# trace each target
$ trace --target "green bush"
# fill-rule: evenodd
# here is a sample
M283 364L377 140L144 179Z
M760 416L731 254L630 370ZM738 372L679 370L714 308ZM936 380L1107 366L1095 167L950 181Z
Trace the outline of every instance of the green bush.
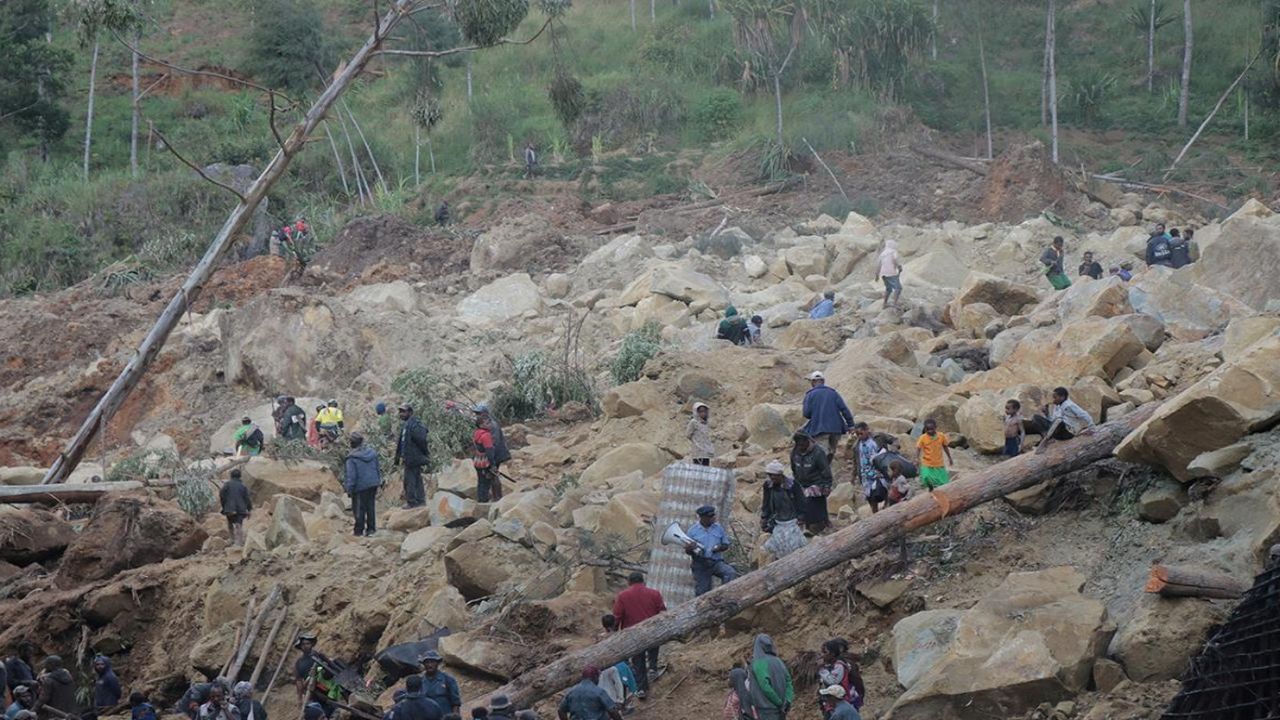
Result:
M570 402L581 402L594 410L598 406L594 384L584 368L553 359L543 352L533 352L516 357L512 362L512 378L494 394L491 409L499 419L505 422L519 421L543 416L549 411Z
M744 119L744 110L739 93L731 89L718 87L712 89L696 100L691 112L694 128L701 139L707 141L723 140L732 136L742 124Z
M444 382L432 371L424 369L415 369L401 373L392 381L391 388L403 401L412 405L415 413L428 427L430 461L426 469L430 472L436 472L448 465L455 458L469 455L472 444L472 435L475 428L473 415L465 408L456 409L446 406L447 390ZM376 446L384 456L385 467L389 468L395 447L395 440ZM386 423L383 432L395 436L399 431L399 424L395 421Z
M639 329L625 334L618 352L610 364L610 374L615 386L638 380L645 363L657 354L661 346L661 328L656 322L648 321Z
M270 87L300 92L317 86L327 80L335 61L336 54L333 39L325 24L320 8L314 3L303 0L264 0L257 4L255 11L256 20L250 33L245 68L260 81Z

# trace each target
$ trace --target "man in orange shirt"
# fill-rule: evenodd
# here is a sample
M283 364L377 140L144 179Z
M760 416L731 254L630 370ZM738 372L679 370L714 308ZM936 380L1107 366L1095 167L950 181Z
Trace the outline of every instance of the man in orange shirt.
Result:
M629 587L618 594L615 600L613 611L619 629L624 629L638 624L667 610L663 597L659 591L649 588L645 585L644 576L639 572L633 572L629 577ZM649 673L658 671L658 663L659 645L633 656L631 662L638 689L637 696L642 699L646 697L649 686Z
M949 481L949 475L946 466L953 464L948 445L949 440L946 434L938 432L936 420L929 418L924 421L924 431L917 442L917 461L920 479L926 489L931 490L946 485Z

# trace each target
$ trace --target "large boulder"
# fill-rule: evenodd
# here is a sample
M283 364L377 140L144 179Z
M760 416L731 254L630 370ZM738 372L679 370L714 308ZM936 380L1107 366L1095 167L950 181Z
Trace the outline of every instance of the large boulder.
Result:
M139 493L112 493L96 503L88 525L67 548L58 571L57 583L60 587L69 588L86 582L108 578L122 571L172 558L184 557L199 551L207 535L194 519L171 501L162 500Z
M523 647L506 642L485 630L452 634L440 638L438 648L446 663L451 667L458 667L502 681L508 680L515 675L521 666L519 656Z
M625 545L632 545L650 536L661 496L657 493L646 490L639 490L614 494L597 517L597 533L621 537Z
M497 323L507 322L528 314L539 314L543 309L543 300L538 287L527 273L517 273L499 279L482 287L458 303L457 310L460 319L486 321Z
M641 416L659 408L663 402L662 392L654 382L642 380L617 386L607 391L600 402L606 418L624 418Z
M77 536L71 525L52 512L39 507L21 508L13 506L0 506L0 560L21 566L54 558L61 554Z
M41 483L46 472L45 469L32 466L16 466L12 467L0 467L0 485L9 486L26 486L37 485Z
M1196 598L1165 598L1151 594L1144 594L1139 597L1132 616L1124 622L1111 643L1109 654L1121 662L1128 677L1137 682L1147 682L1179 678L1186 671L1190 658L1199 653L1211 628L1225 620L1230 612L1230 604Z
M1216 284L1196 284L1190 275L1159 266L1146 269L1129 283L1129 302L1136 312L1153 316L1163 323L1169 335L1179 341L1192 342L1222 331L1234 317L1253 315L1254 311L1239 300L1216 289Z
M1192 268L1199 282L1227 293L1257 310L1264 310L1268 300L1280 297L1280 277L1275 270L1280 267L1280 217L1274 216L1261 217L1252 212L1244 214L1238 212L1222 224L1222 232L1215 241L1203 248L1201 258Z
M535 553L528 548L493 535L473 543L463 545L447 553L444 558L446 574L449 584L455 588L469 601L497 594L534 575L542 565Z
M777 404L757 404L749 410L744 421L750 442L767 450L771 450L788 446L794 433L805 424L801 407L796 404L785 405Z
M1121 316L1113 318L1089 318L1069 324L1052 336L1045 330L1035 331L1024 338L1001 365L989 371L974 374L960 383L956 392L974 392L986 389L999 391L1016 384L1034 384L1046 386L1071 385L1080 377L1095 376L1108 380L1145 350L1145 346Z
M607 480L623 476L637 470L642 472L646 477L657 474L671 462L672 458L670 454L653 444L641 442L623 444L609 451L592 463L579 477L580 484L585 487L597 485Z
M1018 314L1023 307L1039 302L1040 294L1034 287L977 271L971 271L965 278L953 302L957 308L976 303L984 303L994 308L1001 314L1007 316Z
M308 536L300 502L297 498L286 495L280 495L276 499L271 518L264 540L266 549L270 550L279 547L296 544L304 544L308 542Z
M782 350L812 349L824 353L836 353L846 341L842 329L842 319L835 317L816 320L803 319L791 323L777 335L773 345Z
M1272 335L1256 343L1233 362L1226 363L1159 408L1155 414L1126 437L1116 449L1116 455L1126 461L1159 464L1183 482L1193 478L1187 467L1199 454L1232 445L1244 435L1273 425L1280 416L1280 336Z
M419 299L417 293L411 285L403 280L395 282L365 285L356 288L346 295L348 300L354 307L403 313L417 312L419 308Z
M959 288L964 282L968 274L965 264L949 248L943 247L908 261L903 267L902 282L908 288L918 285L929 285L946 288Z
M259 456L251 458L241 467L243 480L256 503L263 504L272 497L278 495L288 495L314 502L319 500L324 491L338 491L340 483L330 468L320 461L308 460L286 461Z
M644 272L623 290L617 301L618 306L635 305L649 295L660 295L691 305L720 310L729 305L729 292L712 278L682 265L672 264L663 264Z
M1086 579L1072 567L1061 567L1035 572L1010 574L1002 584L955 620L954 634L947 638L946 625L951 619L942 615L925 622L900 621L894 630L897 666L906 665L915 679L891 710L894 720L932 720L943 717L965 720L1020 715L1044 703L1065 700L1086 689L1095 660L1101 656L1114 631L1102 602L1079 593ZM919 652L921 634L946 642L944 652ZM943 628L942 632L924 633L929 628Z
M1132 313L1133 309L1130 303L1130 291L1127 283L1117 276L1112 276L1099 280L1082 278L1063 293L1058 302L1058 315L1063 323L1089 317L1111 317Z
M960 433L967 439L970 448L984 454L998 454L1003 451L1004 445L1003 416L1006 399L1003 395L992 392L975 393L962 404L954 416Z
M909 688L944 658L955 636L956 628L964 614L964 610L950 609L920 611L902 619L893 627L894 657L894 667L899 684Z
M828 269L828 257L825 245L821 243L815 243L794 246L786 249L783 254L784 259L791 274L802 278L814 275L825 275Z
M946 388L939 384L922 378L915 372L905 370L884 357L867 358L864 354L865 348L856 348L852 341L826 368L826 383L838 390L856 417L865 414L889 417L913 418L921 405L941 394ZM891 349L893 345L885 345L880 350Z
M402 562L412 562L423 558L432 559L436 556L443 553L445 545L455 532L449 528L441 527L425 527L409 533L402 542L399 553Z
M506 217L475 239L470 256L470 271L475 273L524 269L539 252L545 250L548 243L554 236L554 231L545 217L538 213L528 213L520 216Z

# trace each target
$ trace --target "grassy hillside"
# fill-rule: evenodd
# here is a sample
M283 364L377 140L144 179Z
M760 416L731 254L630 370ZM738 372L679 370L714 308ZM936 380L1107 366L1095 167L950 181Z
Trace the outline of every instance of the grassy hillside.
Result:
M424 83L419 61L390 58L347 96L347 108L357 121L386 181L372 202L382 210L406 212L407 199L446 192L457 178L480 171L515 172L522 145L532 141L543 156L549 177L570 179L614 154L653 159L618 166L632 181L592 187L600 194L620 196L679 191L687 181L669 164L676 151L724 155L763 147L774 131L774 102L764 82L743 88L744 68L729 15L700 3L658 3L655 21L642 1L633 32L626 2L592 0L576 4L558 26L555 48L546 33L531 44L496 47L469 56L473 93L467 98L467 58L434 63L436 80ZM228 202L152 141L142 150L140 178L129 177L128 52L107 38L102 47L89 181L80 176L90 51L77 43L74 28L63 15L53 42L75 53L64 104L71 114L71 128L41 164L33 141L0 122L0 145L9 151L0 171L0 294L52 288L82 279L109 262L127 257L138 272L162 272L181 265L221 221ZM835 54L813 22L783 79L786 138L796 146L802 136L823 152L862 152L886 105L906 104L924 124L946 133L958 148L972 147L983 128L978 36L987 56L993 120L1003 136L1012 131L1045 135L1039 121L1044 18L1042 4L941 0L934 60L929 42L917 46L906 78L894 92L841 83ZM1179 4L1164 2L1164 14L1175 20L1158 32L1154 91L1146 92L1146 39L1128 16L1146 0L1060 2L1058 57L1064 163L1157 176L1192 130L1175 126L1182 37ZM143 99L144 129L150 124L194 162L263 164L273 150L264 97L208 79L161 82ZM147 53L182 65L250 73L259 0L154 0L140 41ZM1249 141L1243 140L1246 100L1243 89L1228 101L1198 152L1185 163L1180 179L1208 183L1224 197L1271 193L1270 178L1244 166L1261 166L1274 155L1277 115L1252 103ZM1198 125L1261 41L1263 18L1258 2L1198 2L1190 117ZM273 193L271 211L280 218L306 213L325 235L356 208L335 167L332 145L322 133ZM358 0L296 0L316 10L323 24L324 51L337 58L360 41L373 8ZM585 89L585 108L568 130L558 119L547 93L557 60ZM415 129L410 112L425 88L438 101L444 116L421 146L419 181L415 181ZM377 178L354 129L331 124L334 142L349 172L353 147L368 178ZM512 37L529 38L545 20L535 9ZM145 65L144 88L161 78L163 67ZM1274 68L1265 61L1255 74L1264 86ZM413 30L396 33L405 42Z

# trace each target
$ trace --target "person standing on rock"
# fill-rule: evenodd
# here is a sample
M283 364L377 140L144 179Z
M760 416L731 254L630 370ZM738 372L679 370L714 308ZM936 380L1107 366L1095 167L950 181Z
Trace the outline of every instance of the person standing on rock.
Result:
M764 545L765 550L771 553L775 559L788 555L806 544L803 532L798 524L807 503L802 489L794 479L785 476L785 468L781 462L774 460L768 463L765 469L766 475L761 506L761 531L770 534L770 538Z
M694 413L686 428L686 436L691 443L690 458L692 463L697 465L710 466L711 460L715 455L713 441L709 424L709 408L707 404L700 402L696 402L693 409Z
M236 431L233 436L234 449L236 457L255 456L260 455L265 443L264 436L260 428L254 424L250 417L246 416L241 418L241 425Z
M103 712L119 704L123 696L123 692L120 681L113 669L109 658L100 654L93 658L92 665L95 675L93 698L95 712Z
M804 432L798 432L793 437L793 448L790 456L790 460L793 476L801 488L806 501L802 517L807 533L814 535L820 534L829 527L829 516L827 500L833 485L833 476L826 451Z
M920 479L926 489L931 490L941 487L950 481L947 465L953 464L948 445L949 439L947 435L938 431L936 420L927 417L923 425L923 432L917 441L917 462Z
M814 371L809 377L811 388L804 396L802 410L807 422L803 430L818 443L825 445L828 457L834 457L841 438L854 424L854 417L841 395L835 389L825 385L825 375L820 371Z
M855 437L853 444L855 463L855 474L867 502L873 514L877 513L880 505L887 500L889 483L874 462L881 449L866 422L859 422L854 425Z
M426 500L422 476L422 469L429 461L428 429L422 421L414 415L413 407L406 403L399 407L398 412L402 425L395 453L394 464L399 467L403 463L403 476L405 509L420 507L426 504Z
M1082 256L1082 261L1078 269L1079 276L1084 277L1089 277L1099 281L1102 277L1103 271L1102 265L1094 260L1094 254L1090 251L1085 251Z
M639 572L632 572L628 578L629 586L616 596L613 608L613 614L619 629L626 629L658 615L667 610L663 597L660 592L646 586L643 574ZM646 697L650 686L649 673L657 674L660 645L638 653L631 660L631 664L638 688L637 696L642 699Z
M423 668L421 676L424 696L433 701L445 712L460 713L462 701L458 684L455 678L439 668L443 659L439 652L431 650L424 653L420 661Z
M784 720L789 712L795 697L793 682L790 673L785 664L778 656L772 639L769 635L761 633L755 638L750 669L750 685L752 704L756 711L757 720Z
M1064 272L1065 246L1065 239L1061 236L1056 236L1053 240L1051 246L1045 249L1040 258L1040 262L1044 267L1044 272L1049 282L1055 290L1063 290L1071 286L1071 281Z
M221 511L227 521L230 540L233 546L243 547L245 539L244 522L249 516L252 510L252 500L248 489L242 481L242 473L239 468L235 468L230 471L228 480L219 490L219 499Z
M823 294L822 299L810 310L809 319L824 319L834 316L835 294L834 290L826 290Z
M75 716L78 712L76 689L72 675L64 666L61 657L57 655L48 655L42 662L42 674L37 678L38 692L30 711L42 716L52 716L52 712L41 715L40 710L46 706Z
M371 447L365 446L363 434L353 432L349 438L350 452L345 459L343 484L345 491L351 496L354 519L354 533L356 537L371 536L376 533L376 495L383 483L376 451Z
M737 572L724 558L723 554L730 546L730 541L724 529L717 521L716 509L709 505L703 505L696 510L699 522L688 530L687 535L694 541L685 546L685 551L691 558L691 568L695 583L695 595L699 596L711 590L714 578L719 578L722 584L731 582L737 578Z
M588 666L583 669L581 681L567 692L562 699L557 711L559 720L622 720L622 714L607 692L598 685L600 670L594 666Z
M487 429L491 436L494 448L492 461L494 476L501 478L501 466L511 460L511 453L500 424L493 416L488 405L484 403L480 403L473 408L476 415L477 423Z
M1173 238L1166 232L1164 224L1157 224L1147 242L1146 247L1145 259L1148 266L1160 265L1172 268L1171 248Z
M253 697L253 685L247 681L240 681L235 684L232 693L233 702L238 710L242 720L268 720L268 715L262 704Z
M1025 430L1023 418L1021 414L1021 403L1016 399L1011 399L1006 402L1003 422L1005 442L1003 454L1007 457L1015 457L1021 454L1023 445L1025 441Z
M503 492L500 478L496 472L495 445L492 434L480 416L476 416L476 426L472 438L474 447L473 466L477 475L477 502L482 503L496 502L502 498Z
M427 696L423 686L423 678L419 675L410 675L406 680L405 693L396 703L393 709L394 720L442 720L445 712L439 703Z
M243 720L237 707L226 698L226 688L219 684L215 684L210 688L208 701L199 707L198 720Z
M1192 231L1187 229L1187 236L1182 236L1176 228L1171 231L1170 252L1170 264L1174 269L1178 269L1191 263L1191 254L1189 241Z
M902 265L895 240L886 240L884 249L880 254L877 261L877 279L883 282L885 290L884 305L897 307L902 290L901 279Z
M287 404L282 414L281 423L282 428L281 435L284 439L293 441L304 440L307 434L306 419L306 414L293 397L289 397L285 399Z

